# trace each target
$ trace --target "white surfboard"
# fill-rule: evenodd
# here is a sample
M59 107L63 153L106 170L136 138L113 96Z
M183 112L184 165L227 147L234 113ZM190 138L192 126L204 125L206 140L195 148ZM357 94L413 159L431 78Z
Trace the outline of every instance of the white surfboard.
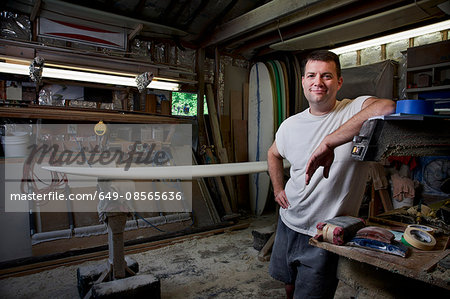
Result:
M274 111L273 102L273 96L269 71L264 63L259 62L253 65L250 72L249 85L248 131L248 149L249 161L262 161L267 160L267 151L273 142L274 138L273 111ZM250 180L249 184L251 209L256 215L261 215L264 209L269 191L270 179L267 173L257 173L250 176Z
M232 163L216 164L196 165L174 166L146 167L132 167L127 170L117 167L65 167L43 166L42 168L47 170L69 174L120 180L120 179L133 180L172 179L189 180L204 177L209 177L228 176L267 172L268 168L267 161L261 161L257 162L248 162ZM290 167L289 161L284 160L284 168Z

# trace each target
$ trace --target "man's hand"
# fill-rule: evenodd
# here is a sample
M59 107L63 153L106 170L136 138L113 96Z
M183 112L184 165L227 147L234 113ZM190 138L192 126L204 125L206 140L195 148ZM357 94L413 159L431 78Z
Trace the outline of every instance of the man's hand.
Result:
M290 205L285 193L285 190L283 190L275 194L275 200L283 209L287 209L289 206Z
M283 162L283 158L278 151L275 140L271 147L269 148L267 156L268 162L268 169L274 191L275 200L283 209L287 209L290 205L284 190L284 177Z
M334 149L327 145L326 143L322 142L313 153L310 158L307 164L305 177L305 181L306 185L308 185L312 177L315 172L320 166L324 166L323 175L326 178L328 178L331 164L333 163L334 159Z

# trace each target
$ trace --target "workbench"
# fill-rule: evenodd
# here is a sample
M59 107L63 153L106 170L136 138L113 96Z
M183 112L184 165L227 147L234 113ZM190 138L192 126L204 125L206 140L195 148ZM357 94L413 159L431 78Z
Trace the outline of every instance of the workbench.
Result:
M436 245L435 250L429 251L422 251L411 247L407 258L362 248L349 246L340 246L325 242L321 242L311 237L309 244L337 254L339 258L337 274L338 279L355 289L358 293L357 298L450 298L450 269L444 271L437 267L437 263L448 256L450 253L450 249L445 249L448 237L441 237ZM447 297L442 297L443 293Z

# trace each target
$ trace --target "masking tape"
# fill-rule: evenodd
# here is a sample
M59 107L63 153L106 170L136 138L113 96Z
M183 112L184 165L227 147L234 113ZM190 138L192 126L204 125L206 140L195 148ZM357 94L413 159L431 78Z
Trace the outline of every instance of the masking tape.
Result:
M330 243L333 243L333 233L336 226L331 224L327 224L324 229L325 229L323 236L324 236L324 240Z
M416 224L412 224L407 226L409 227L421 230L426 232L432 235L434 235L435 229L432 228L424 225Z
M436 240L432 235L425 231L415 228L411 227L407 227L403 235L404 240L409 244L414 247L423 250L432 250L436 244Z

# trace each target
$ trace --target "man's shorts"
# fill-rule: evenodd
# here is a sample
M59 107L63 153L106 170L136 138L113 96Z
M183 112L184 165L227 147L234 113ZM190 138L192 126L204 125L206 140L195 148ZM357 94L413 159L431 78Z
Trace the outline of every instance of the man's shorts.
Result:
M285 283L295 285L294 298L333 298L337 285L338 281L336 277L337 262L338 256L325 250L309 245L310 236L296 232L286 226L280 218L278 224L275 240L271 256L269 268L269 273L272 277Z

